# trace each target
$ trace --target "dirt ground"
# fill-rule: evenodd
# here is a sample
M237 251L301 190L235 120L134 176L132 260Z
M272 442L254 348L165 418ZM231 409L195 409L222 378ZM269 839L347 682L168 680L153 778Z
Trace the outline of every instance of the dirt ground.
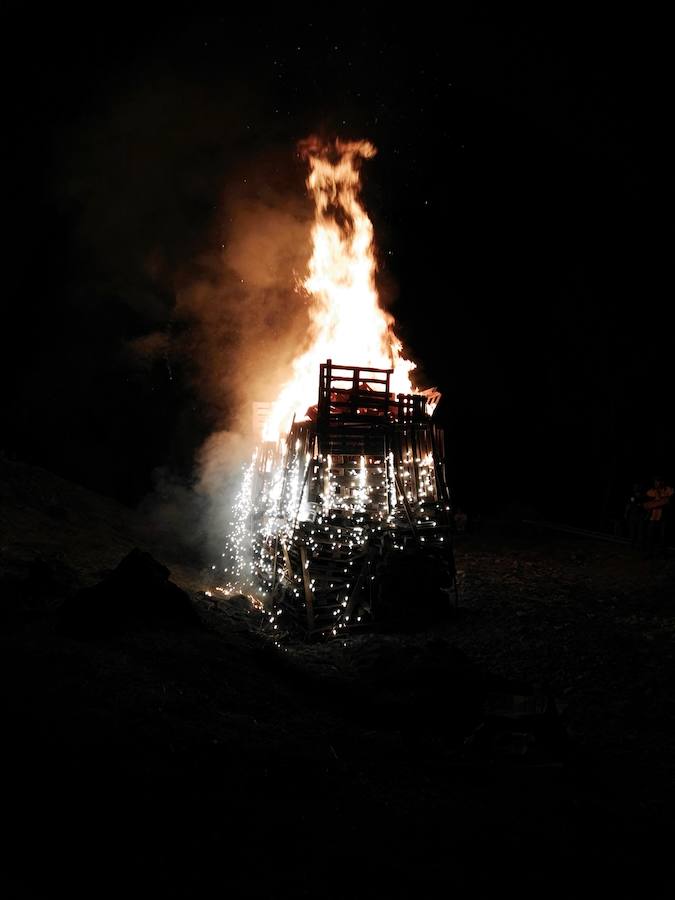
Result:
M2 684L5 836L2 873L8 897L147 895L151 896L318 897L430 896L459 890L464 897L490 892L576 897L622 889L651 897L672 896L675 885L670 859L675 793L675 696L672 689L675 646L674 557L646 561L625 546L580 539L510 524L489 523L456 545L461 585L459 609L446 623L404 634L369 634L320 645L288 644L279 650L260 627L260 616L240 597L213 604L201 595L207 576L166 540L150 534L133 512L39 470L1 460L0 551ZM146 625L84 640L65 633L59 619L62 603L79 588L98 582L136 545L170 566L173 580L190 593L202 621L193 626ZM547 704L548 717L506 719L494 709L522 698Z

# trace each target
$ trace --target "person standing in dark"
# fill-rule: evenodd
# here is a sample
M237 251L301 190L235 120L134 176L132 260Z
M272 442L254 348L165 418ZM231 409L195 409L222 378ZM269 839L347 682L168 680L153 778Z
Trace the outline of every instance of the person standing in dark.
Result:
M624 518L629 539L632 547L639 547L643 546L645 525L648 515L644 507L645 498L646 500L644 489L641 484L635 483L626 504L624 512Z
M667 484L662 476L658 475L654 477L653 485L646 493L645 501L643 505L648 515L647 528L647 550L649 555L662 551L665 545L665 532L667 524L670 502L674 492L673 488Z

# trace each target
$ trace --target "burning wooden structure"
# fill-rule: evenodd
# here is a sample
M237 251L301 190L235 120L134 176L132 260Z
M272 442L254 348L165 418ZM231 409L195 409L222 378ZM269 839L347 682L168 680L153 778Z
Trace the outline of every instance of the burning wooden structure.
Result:
M443 433L431 419L438 394L417 391L411 378L416 363L406 358L394 328L394 318L379 305L373 227L360 198L360 164L376 155L370 141L324 141L314 136L300 143L299 150L308 163L307 189L315 204L311 234L312 251L302 285L308 300L307 330L288 369L288 379L269 404L254 404L254 419L263 434L233 506L227 539L224 593L245 593L265 606L272 630L288 631L291 624L312 635L334 635L375 622L399 626L448 609L455 584L449 495L445 475ZM348 356L362 365L338 365L331 360Z
M254 555L253 568L267 598L271 598L270 621L282 615L286 628L292 623L310 635L336 635L362 627L449 608L455 586L450 500L445 473L444 434L433 422L429 406L439 395L391 393L391 369L338 365L329 360L320 365L318 399L303 421L293 423L285 441L264 443L257 448L251 474L250 534Z

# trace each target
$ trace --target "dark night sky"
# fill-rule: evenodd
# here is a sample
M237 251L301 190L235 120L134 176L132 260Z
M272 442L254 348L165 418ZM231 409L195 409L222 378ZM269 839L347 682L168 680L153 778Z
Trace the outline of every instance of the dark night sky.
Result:
M675 477L671 366L672 228L671 56L664 22L568 18L548 23L458 15L447 23L430 14L417 21L370 12L348 28L342 21L232 20L227 15L180 17L154 11L37 14L18 5L4 17L5 223L10 232L4 271L3 432L0 448L133 504L151 489L153 471L162 466L188 478L195 450L218 422L196 388L190 355L171 351L140 367L125 350L130 341L151 333L182 334L192 326L175 315L175 279L214 239L223 193L256 159L275 160L273 177L304 190L293 146L315 130L374 141L380 154L367 165L365 199L375 224L384 293L392 295L401 337L445 396L441 414L449 433L452 481L463 504L484 511L518 500L552 516L601 523L633 479L647 478L658 468Z

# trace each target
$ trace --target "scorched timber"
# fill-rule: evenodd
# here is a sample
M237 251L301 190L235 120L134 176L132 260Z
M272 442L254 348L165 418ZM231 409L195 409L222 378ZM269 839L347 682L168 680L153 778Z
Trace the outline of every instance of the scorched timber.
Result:
M350 630L438 613L449 606L451 594L456 591L449 490L446 482L443 432L432 420L424 394L394 394L389 390L392 370L341 365L328 361L320 366L317 404L307 411L307 420L292 424L284 443L263 443L256 452L251 523L254 554L258 577L277 614L310 635L338 636Z

